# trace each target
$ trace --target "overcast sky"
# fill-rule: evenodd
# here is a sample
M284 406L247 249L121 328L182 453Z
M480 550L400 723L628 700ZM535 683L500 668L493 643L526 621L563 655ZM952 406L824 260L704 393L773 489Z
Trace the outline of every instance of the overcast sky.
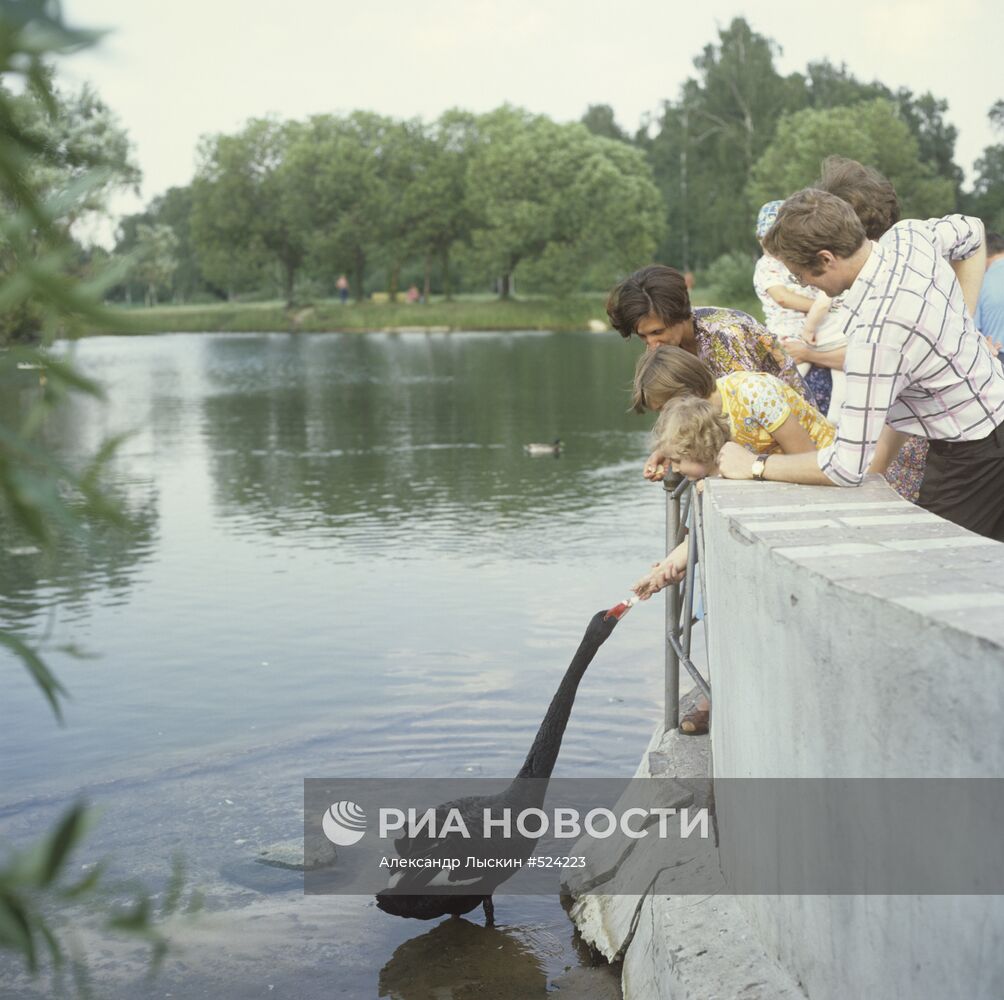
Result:
M236 131L247 118L273 112L283 117L367 109L393 116L432 119L451 106L484 112L506 101L563 121L577 119L591 102L611 104L621 125L631 131L665 99L675 99L696 55L734 16L745 16L754 29L781 44L780 71L804 70L808 61L824 58L846 65L858 78L932 93L949 101L948 119L959 129L956 158L971 178L971 163L994 138L985 118L991 103L1004 96L1004 3L995 0L844 0L840 3L741 3L707 0L702 5L658 0L430 0L407 3L395 0L350 4L340 0L288 0L284 3L229 0L172 0L167 4L130 0L64 0L64 11L70 23L112 31L98 49L63 60L62 78L69 84L89 80L129 129L144 176L141 201L192 178L196 142L202 133ZM141 202L128 201L117 207L134 212Z

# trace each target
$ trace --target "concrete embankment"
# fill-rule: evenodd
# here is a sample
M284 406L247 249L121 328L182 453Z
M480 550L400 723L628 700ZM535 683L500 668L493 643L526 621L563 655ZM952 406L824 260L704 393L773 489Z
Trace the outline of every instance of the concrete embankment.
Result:
M854 853L881 891L810 891L779 879L780 892L762 892L763 871L783 871L783 838L803 849L798 833L764 837L718 792L733 779L999 779L1004 772L1004 548L907 504L876 478L855 491L713 480L704 499L709 652L715 700L710 755L703 763L687 739L657 732L638 772L679 774L714 774L722 890L709 896L581 896L571 911L585 937L609 958L622 957L626 1000L645 998L809 997L820 1000L872 995L888 1000L957 996L985 998L1004 996L1004 966L999 960L1004 932L1004 896L927 891L893 883L886 854ZM869 843L861 828L883 817L836 814L819 848L819 869L834 846ZM919 836L902 839L904 857L919 844ZM838 781L824 786L858 788L865 783Z

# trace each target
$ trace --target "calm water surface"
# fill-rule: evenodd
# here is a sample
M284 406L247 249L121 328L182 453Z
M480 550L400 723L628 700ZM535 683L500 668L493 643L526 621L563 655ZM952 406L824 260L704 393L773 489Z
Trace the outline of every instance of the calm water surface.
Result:
M94 528L47 559L0 525L0 620L27 630L72 694L61 729L21 667L6 656L0 750L0 835L12 842L28 841L82 791L103 813L78 864L112 854L116 873L159 883L175 850L186 855L191 880L207 890L210 912L196 931L178 930L181 946L152 988L130 983L136 956L94 939L105 996L461 997L474 984L498 981L496 996L542 996L566 967L581 964L570 924L555 899L499 898L497 933L458 920L435 926L388 917L363 898L306 898L295 892L261 894L233 877L262 845L299 836L304 776L501 775L515 774L591 613L622 598L642 570L660 556L664 494L639 477L649 421L625 412L636 349L611 334L447 334L443 335L188 335L89 339L62 349L106 388L107 402L74 402L49 431L55 447L75 461L110 435L131 431L113 466L113 483L131 516L127 533ZM597 657L582 683L555 772L563 776L631 774L661 712L661 604L633 611ZM566 447L559 459L525 457L521 444L561 437ZM29 381L5 406L22 406L34 391Z

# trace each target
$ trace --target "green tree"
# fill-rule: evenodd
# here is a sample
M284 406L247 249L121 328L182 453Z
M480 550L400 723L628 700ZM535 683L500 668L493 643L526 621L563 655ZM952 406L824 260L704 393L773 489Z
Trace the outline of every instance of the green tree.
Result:
M893 96L889 88L877 81L866 83L858 80L849 72L845 64L835 65L826 59L808 63L805 75L807 106L818 109L848 106L880 98L891 99Z
M660 246L660 258L684 268L705 265L725 252L749 244L754 207L749 200L745 185L752 167L772 139L778 118L787 110L805 105L805 84L800 74L784 77L774 67L777 44L754 31L744 19L738 18L719 32L718 44L708 45L694 63L699 75L684 82L678 102L664 102L662 112L644 143L668 209L668 240Z
M962 170L954 161L957 130L943 119L948 107L946 101L938 99L928 92L916 96L906 87L894 92L878 80L867 83L858 80L849 73L845 65L835 66L827 60L808 64L806 78L806 86L809 106L816 109L850 106L882 99L896 104L902 118L917 141L919 158L932 169L936 175L951 180L958 191L962 180Z
M622 130L616 121L613 109L608 104L589 105L580 121L592 134L624 142L630 142L630 138L627 133Z
M400 284L402 264L419 250L419 225L428 218L427 208L423 201L424 180L433 161L433 151L422 123L416 120L397 122L385 120L374 137L378 176L382 182L384 201L382 211L372 220L380 254L387 266L389 301L396 302Z
M14 128L32 150L42 153L21 162L22 181L39 201L48 204L51 219L66 232L86 214L104 211L109 195L118 190L136 188L141 177L127 134L114 114L88 85L75 92L60 91L52 82L50 69L43 69L47 98L43 99L35 88L13 94L0 85L9 117L4 126ZM12 189L4 193L3 200L8 210L16 210L25 194ZM80 188L85 178L86 190Z
M901 116L917 141L919 159L937 176L951 181L957 197L963 181L963 171L954 161L957 129L943 120L948 108L947 101L935 98L930 92L917 96L904 88L897 91L896 98Z
M757 184L747 184L754 168L774 140L781 118L805 110L826 111L840 108L869 106L880 98L894 106L913 139L912 153L923 165L925 176L946 179L957 194L962 174L954 160L955 129L944 121L947 104L927 93L917 96L905 88L894 92L879 81L861 82L845 68L825 60L810 62L804 73L780 74L775 67L778 45L754 31L744 19L737 17L695 61L697 75L684 83L677 101L665 101L659 115L641 131L636 141L647 151L658 185L666 201L669 223L667 237L659 249L659 258L682 267L702 267L737 248L753 248L752 227L758 199ZM915 201L938 201L943 210L950 210L955 201L943 202L944 185L909 197ZM786 193L778 177L777 196ZM822 154L841 152L835 147Z
M471 113L455 109L444 113L434 124L423 132L416 147L417 164L410 185L403 195L413 248L422 259L425 300L429 300L432 263L438 261L442 275L443 287L447 298L451 298L452 288L450 258L454 246L469 239L472 221L470 207L466 199L466 178L468 165L478 138L478 117Z
M145 303L151 306L156 304L158 289L169 285L178 266L177 252L178 240L172 228L163 224L147 225L142 223L138 226L135 249L133 256L133 272L145 288Z
M5 111L0 130L5 135L17 138L23 153L11 149L0 192L0 212L19 223L20 239L0 241L0 277L11 274L54 252L66 260L82 254L69 240L73 225L102 212L110 193L135 185L139 178L127 136L110 110L88 87L71 94L55 89L50 68L40 64L35 84L16 93L0 82L0 105ZM41 337L44 317L39 304L28 296L0 311L0 341L33 342ZM32 205L45 206L34 215L29 209ZM7 12L8 24L17 21L12 12ZM28 5L18 16L30 11L34 5Z
M287 304L293 305L296 280L305 256L304 231L289 218L282 168L287 150L301 129L296 123L263 118L251 120L237 135L216 135L202 139L199 151L199 162L192 188L191 236L207 280L226 290L229 295L270 283L270 277L275 274Z
M964 210L982 218L987 228L1004 234L1004 144L999 143L985 147L982 154L976 161L973 188L963 198ZM1004 100L998 100L991 108L988 115L992 128L1004 137Z
M512 276L517 267L536 285L564 295L580 287L588 271L603 274L605 284L616 274L650 258L663 227L661 201L642 153L620 142L595 136L580 124L560 124L506 106L484 117L480 141L471 158L467 175L467 199L476 220L471 234L474 253L485 273L501 276L501 297L510 295Z
M170 278L169 293L174 302L186 302L199 293L220 293L206 279L200 269L198 255L191 238L191 220L193 201L193 188L189 185L173 187L153 199L145 210L122 218L119 224L114 254L118 257L128 257L136 249L139 226L169 226L177 239L176 267ZM142 297L145 291L131 274L124 282L111 291L110 297L132 301L133 296Z
M31 301L36 304L46 333L98 324L113 329L116 322L97 304L102 285L84 286L66 268L73 255L65 221L100 207L100 194L108 175L80 172L69 187L57 179L58 199L42 200L53 193L49 178L67 177L63 151L40 143L38 129L23 116L24 101L0 87L0 201L14 209L0 215L0 244L4 251L4 268L0 276L0 316ZM11 420L6 407L0 413L0 520L48 547L58 535L79 531L89 517L121 518L100 487L100 471L116 445L110 441L92 461L77 469L58 460L43 443L46 422L69 392L99 394L99 387L41 349L16 348L0 354L0 383L6 388L23 383L25 369L39 382L33 403ZM59 822L32 847L6 851L0 870L0 947L20 954L31 972L39 972L46 954L57 969L66 962L66 947L51 923L50 911L57 901L85 900L103 916L105 927L142 935L153 944L155 960L167 947L154 928L155 911L148 895L142 892L128 909L111 907L98 895L106 880L101 866L73 882L68 877L68 860L83 837L89 820L86 808L80 802L67 810ZM56 4L43 0L0 1L0 73L20 76L38 106L58 119L60 109L44 57L72 52L93 42L95 34L67 27ZM34 679L59 718L65 690L23 634L0 630L0 644L18 658ZM181 901L182 885L176 877L168 888L161 912L169 912ZM58 120L51 125L55 135L61 130Z
M818 176L822 159L831 154L847 156L874 167L886 176L896 188L906 217L927 217L952 211L955 203L954 185L950 179L937 176L930 165L921 161L917 141L894 104L883 98L847 107L838 107L821 110L807 109L785 116L778 125L776 138L754 167L748 187L750 201L756 204L783 197L811 184Z
M381 158L382 143L391 130L391 120L368 112L356 112L344 118L328 115L313 116L290 146L283 171L285 211L306 242L307 265L313 274L327 280L344 271L351 275L352 292L358 302L364 296L367 268L373 256L381 250L391 198Z

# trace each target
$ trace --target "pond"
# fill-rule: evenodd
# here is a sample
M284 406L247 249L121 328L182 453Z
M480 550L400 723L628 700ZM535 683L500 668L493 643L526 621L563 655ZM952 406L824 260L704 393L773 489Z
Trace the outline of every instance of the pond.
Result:
M481 929L481 914L437 925L388 917L364 897L305 897L296 889L266 894L232 876L261 846L300 835L304 777L503 776L515 774L591 614L616 602L662 551L664 492L639 476L650 420L625 412L637 348L614 335L517 333L168 335L133 338L96 337L59 347L105 388L106 401L74 400L48 430L53 447L74 461L111 435L129 433L112 464L111 483L131 516L127 531L93 527L48 557L2 526L0 621L26 631L70 692L61 728L20 665L4 653L4 724L0 731L0 837L28 843L80 794L101 810L77 867L110 856L113 873L161 885L176 854L184 856L189 883L206 892L208 913L172 933L178 943L148 996L461 997L480 983L494 997L542 995L587 961L556 898L497 897L497 931ZM662 711L661 601L633 611L602 650L582 682L555 771L562 776L630 776ZM82 925L79 934L103 997L133 996L143 961L134 944L110 943ZM522 445L561 437L560 457L531 458ZM32 991L6 958L0 981L17 984L17 996ZM0 405L23 405L36 390L29 381Z

